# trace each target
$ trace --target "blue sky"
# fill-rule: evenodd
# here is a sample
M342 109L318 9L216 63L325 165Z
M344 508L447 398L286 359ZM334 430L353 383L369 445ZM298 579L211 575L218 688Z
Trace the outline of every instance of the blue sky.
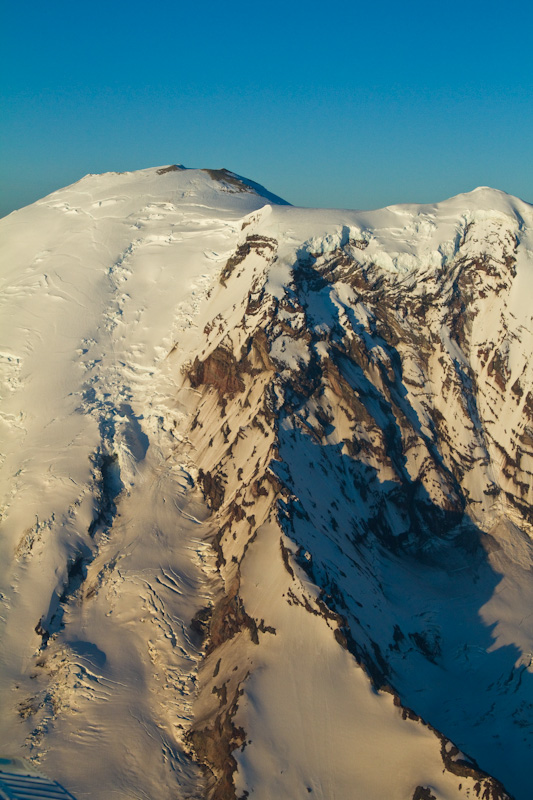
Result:
M371 208L398 202L432 202L486 184L533 201L533 62L532 53L533 7L530 2L410 2L259 2L253 0L196 4L155 0L148 2L54 0L50 3L21 0L4 5L1 37L3 108L0 124L2 215L92 172L121 171L178 162L190 167L226 168L257 181L294 204L308 206Z

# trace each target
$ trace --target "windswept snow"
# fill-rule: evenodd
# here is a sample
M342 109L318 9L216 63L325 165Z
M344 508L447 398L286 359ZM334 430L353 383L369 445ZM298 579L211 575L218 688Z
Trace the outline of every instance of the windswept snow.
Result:
M1 359L3 393L0 423L2 427L1 649L1 738L14 754L25 753L63 780L79 798L118 797L174 797L176 780L192 794L203 781L196 767L183 756L181 741L191 719L201 642L188 627L192 618L214 592L214 557L206 538L210 530L207 511L191 476L178 430L182 414L172 399L184 363L202 342L203 326L199 314L211 287L239 235L242 218L264 205L265 198L253 192L231 191L203 171L146 171L88 177L2 220Z

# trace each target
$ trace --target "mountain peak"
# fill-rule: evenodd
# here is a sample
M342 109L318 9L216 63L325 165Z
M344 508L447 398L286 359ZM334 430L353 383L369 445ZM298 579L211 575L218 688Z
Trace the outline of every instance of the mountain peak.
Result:
M504 191L486 186L479 186L467 192L462 193L436 204L439 206L451 207L455 206L458 207L463 206L470 209L491 212L494 214L498 213L502 213L514 216L521 210L531 208L531 204Z
M192 169L180 164L174 164L132 171L88 174L75 183L54 192L36 203L58 208L65 202L71 210L77 207L81 212L92 213L94 208L108 208L112 205L117 205L116 211L136 208L149 198L156 203L166 203L209 208L225 208L229 211L245 214L257 209L266 204L289 205L286 201L256 183L226 169Z
M259 185L226 169L188 169L178 164L87 177L0 221L1 352L0 569L0 735L80 796L211 797L348 798L411 798L508 798L500 780L521 800L530 798L531 737L526 736L532 687L533 469L532 208L512 197L484 187L431 206L400 205L369 212L291 208Z

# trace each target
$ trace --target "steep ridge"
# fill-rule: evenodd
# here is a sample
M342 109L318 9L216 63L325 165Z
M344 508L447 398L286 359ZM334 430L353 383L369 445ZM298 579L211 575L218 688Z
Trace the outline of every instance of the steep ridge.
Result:
M398 206L370 213L292 209L257 185L226 171L168 167L121 175L93 176L3 220L5 237L3 364L5 370L2 564L2 738L45 765L80 797L116 797L304 798L508 798L502 784L520 800L528 798L533 631L527 610L530 598L533 411L531 352L531 206L487 188L432 206ZM83 747L84 759L73 764L73 753Z
M207 352L192 364L188 383L200 396L189 434L204 493L220 524L215 543L227 592L214 609L200 716L223 725L221 741L245 746L232 763L213 759L223 777L213 797L227 797L227 773L239 764L238 785L257 796L305 796L305 789L343 798L364 774L368 784L360 796L408 797L408 785L383 780L379 755L390 730L388 722L378 729L376 750L354 757L358 747L351 717L344 728L335 712L336 735L317 735L314 748L307 739L323 727L337 694L348 704L353 675L343 685L339 666L333 676L328 666L316 670L317 632L304 639L300 607L331 629L329 647L340 644L366 668L376 688L394 686L406 702L526 796L528 741L524 734L530 660L515 640L494 641L480 612L490 619L496 585L500 594L528 593L529 529L528 398L515 402L504 426L490 425L505 415L495 404L495 389L503 406L519 376L531 387L528 357L531 320L516 294L517 261L524 286L530 279L518 233L525 223L515 216L476 209L469 220L469 210L455 222L454 240L439 244L440 268L412 253L407 268L381 268L367 252L374 234L346 225L306 240L300 211L263 210L246 222L245 237L222 271L221 282L241 306L223 309L206 329ZM279 722L292 700L281 690L292 671L299 675L292 702L300 718L312 692L306 727L283 738ZM218 728L196 723L195 745L209 764ZM517 619L497 619L502 629L522 624L523 606L517 606ZM418 232L430 210L421 208L408 224ZM281 624L284 630L283 646L270 644ZM227 630L228 603L240 613ZM253 647L242 654L242 639L261 645L255 655ZM302 246L284 244L295 229ZM291 651L295 630L300 634L299 653ZM474 793L499 792L478 782ZM272 764L285 763L286 769L275 776ZM497 368L505 351L507 375ZM316 777L329 773L328 789ZM319 653L327 666L330 656L326 648ZM417 760L407 749L403 756L408 763ZM263 762L265 749L272 755L266 769ZM453 791L431 784L437 792Z

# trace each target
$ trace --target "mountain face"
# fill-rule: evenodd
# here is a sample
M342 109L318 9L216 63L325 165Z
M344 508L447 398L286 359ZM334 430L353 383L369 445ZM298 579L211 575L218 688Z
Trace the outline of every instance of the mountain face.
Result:
M11 756L25 755L81 798L318 798L325 800L446 800L472 798L528 800L533 739L532 499L533 445L533 207L486 187L432 206L401 205L370 212L296 209L255 184L225 170L164 168L89 177L1 220L1 415L0 658L1 748Z

